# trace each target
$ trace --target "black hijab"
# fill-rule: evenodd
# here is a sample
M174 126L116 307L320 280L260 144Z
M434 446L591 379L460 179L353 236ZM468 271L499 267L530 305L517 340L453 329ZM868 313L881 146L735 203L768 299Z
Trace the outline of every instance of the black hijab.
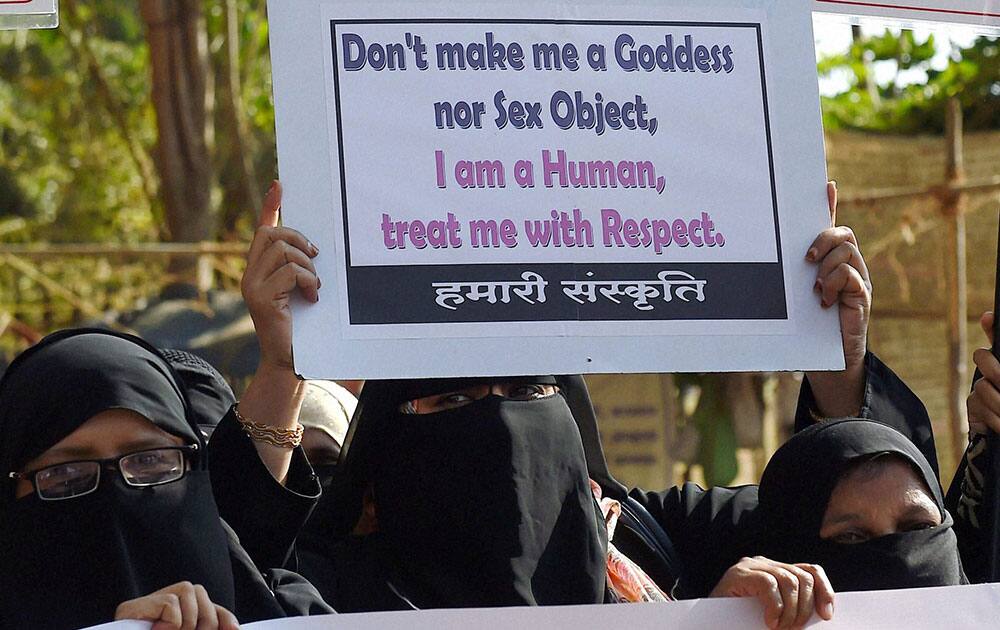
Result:
M940 485L932 468L916 446L899 432L881 423L859 419L841 419L816 424L798 433L776 451L764 471L759 488L759 515L763 529L763 555L779 561L816 563L824 567L836 591L877 590L952 585L966 582L961 566L951 517L945 509ZM819 534L828 503L838 481L851 464L881 454L891 454L909 463L926 485L941 514L942 525L928 529L887 535L857 544L841 544L821 539Z
M190 411L203 435L206 439L210 438L215 428L236 402L236 397L231 387L220 372L203 358L186 351L174 349L161 349L161 353L182 381L190 407Z
M624 496L624 489L606 472L595 423L585 429L578 418L588 416L578 405L584 399L592 421L593 411L581 377L526 377L522 378L367 381L342 449L336 478L300 539L300 549L329 563L324 569L306 559L300 568L340 612L390 608L394 599L419 608L442 607L590 603L602 603L605 592L606 534L589 487L588 476L608 487L608 495ZM459 408L427 415L406 415L399 410L403 402L476 384L512 380L558 384L562 393L543 400L511 401L493 395ZM361 537L348 535L360 515L364 491L373 485L379 532ZM384 583L393 593L379 596Z
M0 546L4 569L0 574L0 627L76 628L110 621L118 604L184 580L204 585L214 603L234 609L234 585L228 543L212 495L204 457L196 455L190 471L179 481L146 488L129 487L119 475L103 472L98 490L84 496L58 501L42 501L35 493L14 500L14 480L7 477L77 429L94 415L110 409L125 409L138 413L163 430L204 451L205 446L177 376L156 349L136 337L95 329L81 329L54 333L17 357L0 381L0 472L4 476L0 497Z

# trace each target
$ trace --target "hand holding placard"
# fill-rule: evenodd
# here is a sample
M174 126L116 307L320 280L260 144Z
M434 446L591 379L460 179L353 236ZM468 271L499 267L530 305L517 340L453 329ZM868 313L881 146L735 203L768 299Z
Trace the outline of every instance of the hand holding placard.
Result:
M298 379L293 369L292 350L292 313L290 305L296 294L313 303L318 302L320 283L313 260L318 254L318 248L296 230L278 225L282 194L281 182L274 181L263 202L258 227L247 256L247 265L241 283L242 293L254 324L260 349L260 359L255 375L238 404L238 412L250 421L285 430L295 429L304 393L304 382ZM284 483L290 467L293 450L254 440L255 450L278 483Z
M261 364L275 368L292 369L291 312L289 306L293 290L300 289L305 300L318 302L320 283L312 259L319 253L318 249L298 231L278 225L282 193L281 183L275 180L264 199L256 231L247 256L247 266L241 282L241 289L254 323L261 349Z
M856 416L860 413L864 391L864 361L867 349L867 332L872 302L872 288L870 276L853 230L843 226L830 228L821 233L811 245L806 255L808 261L819 264L814 291L819 294L823 308L838 307L846 367L842 372L812 372L807 375L820 412L824 417L841 417ZM836 226L837 191L835 182L829 182L827 188L831 225Z
M753 558L743 558L723 575L709 597L754 597L764 609L764 620L768 628L802 627L812 618L818 617L824 620L832 620L834 612L834 590L824 570L820 566L812 564L786 564L758 556Z

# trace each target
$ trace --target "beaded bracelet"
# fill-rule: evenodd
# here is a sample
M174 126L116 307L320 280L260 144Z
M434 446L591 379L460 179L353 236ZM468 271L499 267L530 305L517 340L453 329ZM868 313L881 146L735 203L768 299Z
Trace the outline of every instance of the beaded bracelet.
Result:
M297 423L294 429L283 429L257 423L247 419L239 412L235 404L232 411L243 430L253 441L266 443L277 447L293 449L300 446L304 429L302 425Z

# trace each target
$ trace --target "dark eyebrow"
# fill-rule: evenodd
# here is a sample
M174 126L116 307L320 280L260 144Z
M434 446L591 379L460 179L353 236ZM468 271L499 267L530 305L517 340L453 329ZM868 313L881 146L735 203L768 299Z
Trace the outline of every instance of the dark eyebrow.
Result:
M439 400L452 395L459 394L466 395L482 389L483 385L472 385L462 388L441 392L437 394L433 394L415 399L416 400L425 400L434 399Z
M70 461L63 458L82 459L91 459L96 457L93 447L87 446L80 446L76 447L68 446L70 447L50 448L44 454L45 458L53 457Z
M49 449L45 454L46 459L51 458L61 460L44 466L58 465L62 463L77 460L100 459L95 453L94 448L90 446L69 446ZM119 453L123 455L140 451L177 446L174 442L163 437L158 436L143 438L125 443Z
M172 440L159 436L137 440L124 444L122 448L122 454L127 454L147 450L180 446Z
M836 516L828 521L824 522L824 525L830 525L828 526L838 525L844 523L851 523L863 520L862 515L855 513L844 513Z

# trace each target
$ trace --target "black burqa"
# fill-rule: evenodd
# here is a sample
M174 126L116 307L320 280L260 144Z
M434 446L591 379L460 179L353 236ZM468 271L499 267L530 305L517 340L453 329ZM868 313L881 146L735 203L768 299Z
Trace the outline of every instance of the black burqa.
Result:
M462 388L485 379L367 381L345 442L333 488L321 501L299 541L300 569L340 612L410 608L601 603L605 600L606 532L589 487L588 476L609 487L609 492L624 497L624 489L611 479L602 461L591 469L585 442L598 436L584 434L570 409L573 377L528 377L525 381L559 383L562 393L542 400L514 401L491 395L459 408L427 415L407 415L398 409L404 401ZM361 512L363 495L370 487L377 512L378 532L362 536L350 535Z
M236 397L230 385L216 368L200 357L186 351L174 349L161 349L161 353L181 379L195 420L204 437L210 438L215 428L236 402Z
M179 481L143 489L129 487L119 475L103 471L100 486L90 495L59 501L43 501L34 493L15 501L8 473L23 470L25 464L76 430L92 416L110 409L127 409L140 414L163 430L203 449L205 444L188 421L185 398L169 366L149 347L137 340L104 333L82 334L71 332L51 335L13 361L0 384L0 468L6 480L0 504L0 536L4 568L0 580L4 603L0 627L78 628L111 620L118 604L185 579L204 586L215 603L233 610L235 598L226 534L217 515L205 463L196 458L192 469Z
M60 629L82 627L110 621L118 604L184 580L203 585L213 601L233 611L242 622L284 616L289 612L330 611L311 587L295 574L261 575L219 515L210 486L203 439L180 379L156 349L138 338L101 330L81 329L51 334L15 359L0 382L0 471L4 477L0 499L0 554L4 570L0 574L0 627ZM99 488L89 495L60 501L43 501L34 494L14 500L14 482L7 477L102 411L115 408L135 411L168 433L199 449L189 472L179 481L147 488L130 488L118 474L103 471Z
M775 560L792 563L806 562L822 565L836 591L877 590L965 584L951 517L945 509L941 488L933 469L917 447L899 432L881 423L859 419L843 419L816 424L795 435L775 452L764 471L759 487L759 507L757 512L762 528L762 554ZM928 529L891 534L857 544L842 544L820 539L819 533L830 497L841 476L853 462L881 454L892 454L909 463L926 485L941 514L942 525Z

